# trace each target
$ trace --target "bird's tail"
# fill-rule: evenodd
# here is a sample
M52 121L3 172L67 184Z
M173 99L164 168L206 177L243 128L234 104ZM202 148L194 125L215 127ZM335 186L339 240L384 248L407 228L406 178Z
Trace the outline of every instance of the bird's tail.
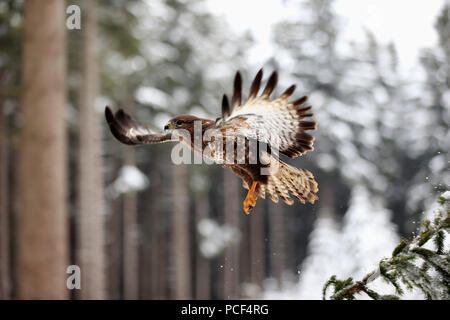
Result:
M280 197L287 205L292 205L295 201L290 197L293 196L296 198L302 203L308 202L312 204L318 199L317 193L318 191L318 184L315 180L313 174L307 170L294 167L281 160L278 160L278 168L271 173L267 179L267 183L259 185L259 189L256 190L260 197L265 198L265 193L267 192L273 202L278 203Z

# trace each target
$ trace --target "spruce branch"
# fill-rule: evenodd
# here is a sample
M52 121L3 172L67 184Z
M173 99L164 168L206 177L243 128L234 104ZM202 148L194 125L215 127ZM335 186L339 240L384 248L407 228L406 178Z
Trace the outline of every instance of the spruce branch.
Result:
M423 220L421 232L410 241L403 238L392 253L392 257L382 259L377 269L369 273L360 281L355 281L351 278L340 280L334 275L326 283L323 288L323 299L327 299L327 292L330 287L334 290L329 298L333 300L356 299L355 295L359 293L365 293L374 300L385 299L399 299L404 293L402 285L409 290L416 288L422 292L427 299L450 299L450 253L445 247L445 239L450 231L450 192L446 191L438 200L441 208L436 211L433 220ZM383 295L369 288L371 282L380 277L392 285L396 290L396 295ZM423 247L432 240L434 249Z

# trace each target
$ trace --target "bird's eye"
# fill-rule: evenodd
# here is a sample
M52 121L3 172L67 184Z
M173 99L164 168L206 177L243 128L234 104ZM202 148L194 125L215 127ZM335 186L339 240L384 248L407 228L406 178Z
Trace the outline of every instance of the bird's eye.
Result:
M180 126L183 122L183 120L178 120L174 123L178 126Z

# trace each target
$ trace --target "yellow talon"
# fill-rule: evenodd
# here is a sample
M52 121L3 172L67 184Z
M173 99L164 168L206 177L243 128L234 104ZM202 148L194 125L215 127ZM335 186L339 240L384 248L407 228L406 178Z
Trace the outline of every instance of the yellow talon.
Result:
M244 205L243 207L246 214L248 215L256 204L257 196L255 193L255 190L258 182L254 181L244 201Z

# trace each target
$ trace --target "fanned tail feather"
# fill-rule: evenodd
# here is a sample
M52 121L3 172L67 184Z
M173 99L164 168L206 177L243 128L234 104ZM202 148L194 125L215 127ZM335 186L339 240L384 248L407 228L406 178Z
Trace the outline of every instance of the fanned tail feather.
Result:
M272 201L277 202L280 197L287 205L292 205L294 202L291 196L297 198L300 202L304 204L307 202L313 204L318 198L317 194L318 190L318 184L315 180L313 174L307 170L294 167L280 160L279 163L280 166L277 172L270 175L264 188L260 188L260 197L261 195L261 190L268 192Z

